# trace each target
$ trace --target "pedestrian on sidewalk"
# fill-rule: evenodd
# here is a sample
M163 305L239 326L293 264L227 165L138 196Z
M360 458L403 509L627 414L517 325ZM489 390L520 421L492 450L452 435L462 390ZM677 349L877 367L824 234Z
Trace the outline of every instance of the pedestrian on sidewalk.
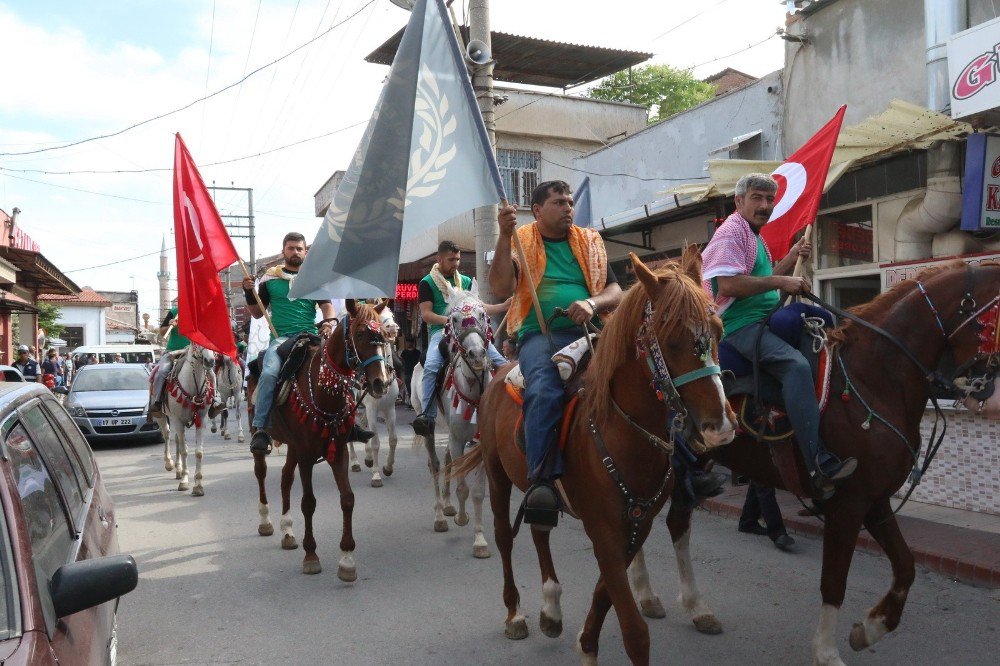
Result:
M750 481L745 502L739 522L738 531L745 533L768 536L777 548L784 551L789 551L795 540L787 534L779 506L776 500L774 488ZM764 526L759 522L762 517L764 521Z

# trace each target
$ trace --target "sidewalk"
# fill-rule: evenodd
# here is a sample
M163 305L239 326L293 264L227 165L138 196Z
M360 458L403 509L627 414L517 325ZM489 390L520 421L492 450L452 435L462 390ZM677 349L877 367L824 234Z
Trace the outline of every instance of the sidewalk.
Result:
M896 518L918 565L964 583L983 587L1000 588L1000 516L943 507L915 502L910 500ZM823 525L817 518L797 515L802 506L795 496L779 489L776 495L788 532L822 537ZM703 503L702 507L712 513L739 519L748 486L735 487L728 483L724 493ZM861 531L856 548L883 556L882 550L866 531ZM893 506L899 501L894 499Z

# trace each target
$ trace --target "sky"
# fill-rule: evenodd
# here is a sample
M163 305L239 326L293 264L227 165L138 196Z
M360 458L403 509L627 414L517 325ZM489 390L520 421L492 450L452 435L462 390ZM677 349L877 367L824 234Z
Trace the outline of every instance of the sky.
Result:
M389 68L364 62L364 57L405 24L409 13L385 0L0 0L0 34L5 37L0 73L0 210L22 209L17 224L40 244L42 254L82 287L117 291L138 290L140 310L157 317L159 252L163 237L172 248L172 162L175 131L182 134L207 184L253 188L257 256L275 254L285 233L295 230L312 239L322 221L314 216L313 195L334 171L345 168L361 137ZM730 66L758 77L782 67L783 42L773 34L784 22L784 3L777 0L622 0L616 3L570 0L492 0L492 30L552 40L654 53L651 61L690 69L701 79ZM246 195L221 191L216 202L222 215L246 215ZM107 138L57 150L15 155L116 132L189 104L189 108ZM207 100L190 104L235 82L337 25L310 45ZM455 0L453 6L461 22L469 0ZM246 239L234 239L243 258L250 259ZM176 289L174 257L170 251L171 291ZM142 173L79 173L160 168Z

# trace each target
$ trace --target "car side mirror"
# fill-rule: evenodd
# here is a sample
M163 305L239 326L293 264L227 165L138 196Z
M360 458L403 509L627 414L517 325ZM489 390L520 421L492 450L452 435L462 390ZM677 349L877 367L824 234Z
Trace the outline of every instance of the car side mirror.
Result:
M137 586L138 572L136 563L131 555L123 554L73 562L65 565L56 570L49 585L56 616L61 618L86 609L94 607L117 598L132 591Z
M58 386L52 389L54 393L65 395L68 395L69 391L68 387L62 386Z

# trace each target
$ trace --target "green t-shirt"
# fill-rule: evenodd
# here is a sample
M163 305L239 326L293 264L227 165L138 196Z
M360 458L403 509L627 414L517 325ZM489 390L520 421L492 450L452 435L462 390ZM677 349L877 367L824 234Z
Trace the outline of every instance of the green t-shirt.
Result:
M418 287L418 297L420 302L432 301L432 311L436 314L443 316L446 314L447 303L444 296L432 279L431 275L427 275L421 281ZM473 278L460 274L462 289L468 291L471 287ZM428 336L432 335L445 327L441 324L436 324L428 323Z
M174 325L170 332L166 342L166 351L176 351L184 349L190 344L190 340L181 334L178 327ZM167 320L175 320L178 315L178 308L174 307L169 310Z
M724 337L746 326L764 320L777 305L780 299L779 290L771 290L756 295L736 299L723 313L721 318L724 326ZM756 277L768 277L774 274L762 239L757 235L757 251L755 263L750 275ZM713 293L718 293L717 278L711 278Z
M279 337L292 336L304 332L317 333L316 321L316 301L309 299L289 299L290 280L276 277L272 277L261 284L262 289L266 289L271 313L271 318Z
M548 319L556 307L567 308L575 301L588 299L590 295L583 271L573 254L568 240L550 240L543 237L546 256L545 270L538 286L537 293L543 316ZM541 331L533 304L519 329L520 334ZM553 319L551 329L557 330L576 326L567 316Z

